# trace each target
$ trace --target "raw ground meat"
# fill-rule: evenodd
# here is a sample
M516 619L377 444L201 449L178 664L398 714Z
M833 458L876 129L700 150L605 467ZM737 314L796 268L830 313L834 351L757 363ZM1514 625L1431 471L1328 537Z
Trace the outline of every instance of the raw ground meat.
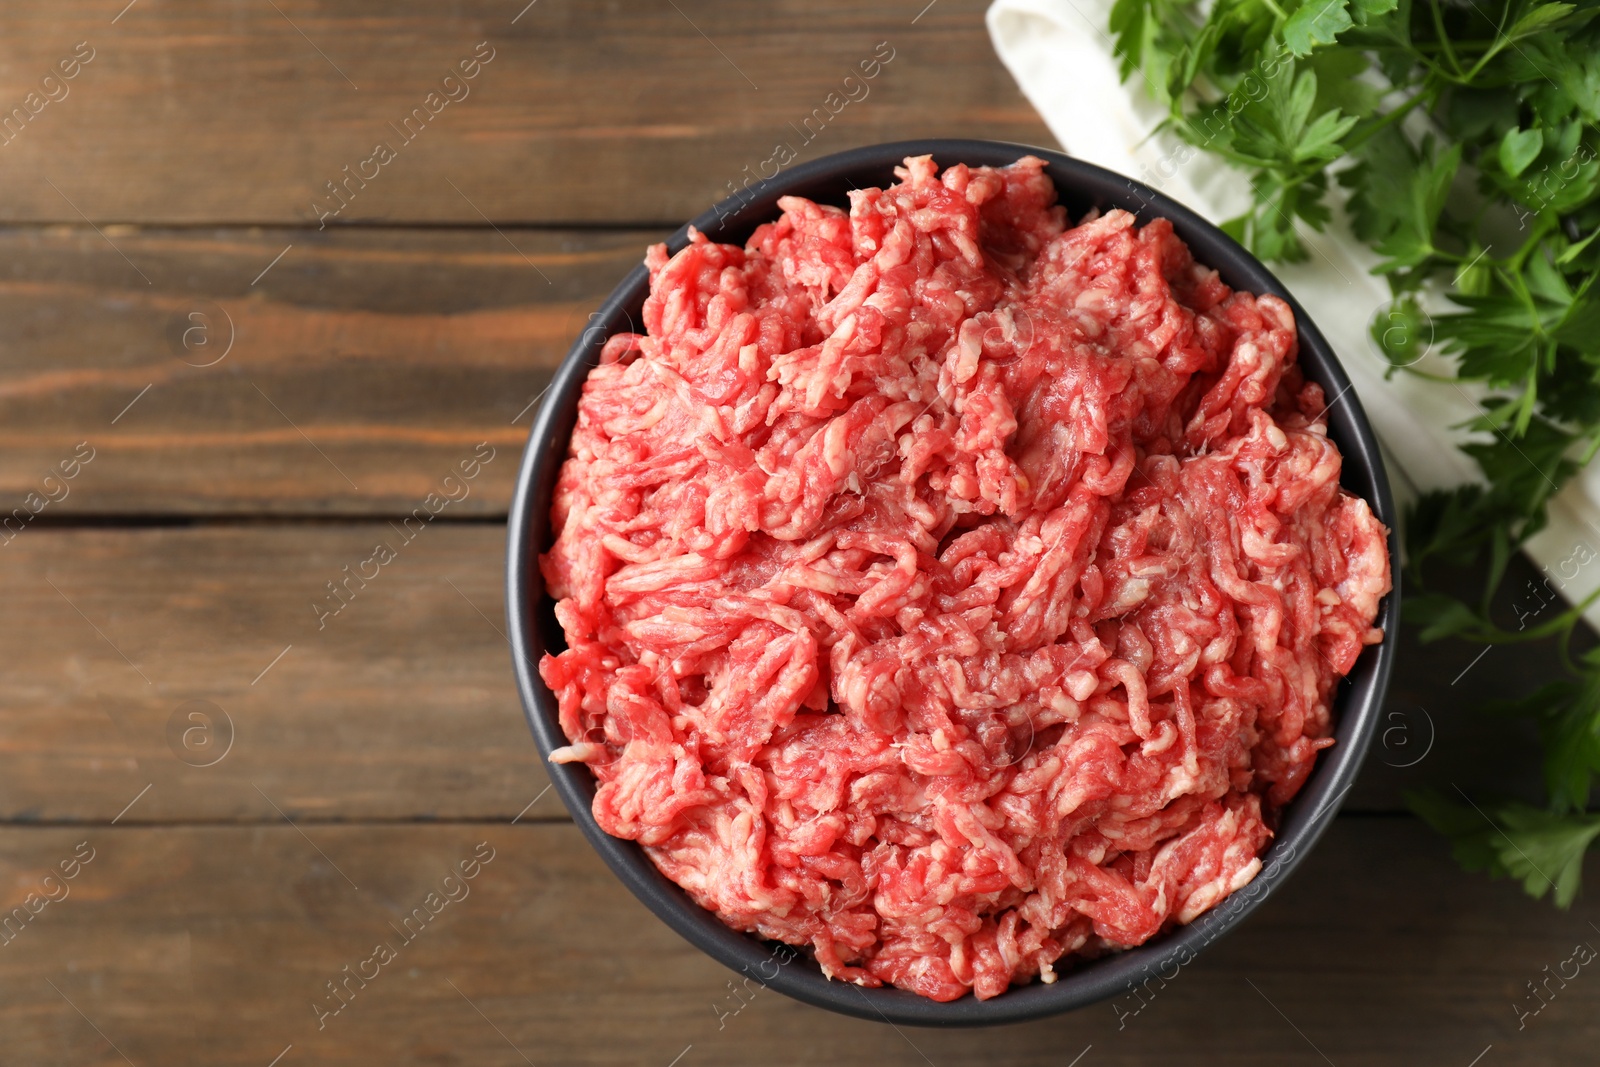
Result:
M540 562L569 646L540 663L570 742L551 758L587 763L600 783L592 811L607 833L639 841L660 869L731 927L812 949L826 975L872 987L887 982L937 1000L994 996L1035 976L1053 982L1058 959L1140 944L1171 923L1187 923L1253 878L1279 808L1297 793L1331 735L1330 698L1364 646L1382 639L1371 623L1390 584L1385 527L1338 483L1342 457L1324 432L1324 392L1299 373L1292 311L1279 299L1232 291L1192 257L1169 223L1112 211L1070 227L1036 158L1001 169L937 166L925 156L907 160L894 187L852 192L850 212L790 197L743 249L692 237L676 256L651 247L644 333L613 337L587 381L552 513L558 540Z

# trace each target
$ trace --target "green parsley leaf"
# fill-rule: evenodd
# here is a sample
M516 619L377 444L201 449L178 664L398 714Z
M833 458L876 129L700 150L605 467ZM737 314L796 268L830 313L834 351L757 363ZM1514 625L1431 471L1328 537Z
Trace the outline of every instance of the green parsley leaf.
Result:
M1350 10L1351 15L1358 26L1367 26L1380 17L1396 10L1399 5L1399 0L1352 0Z
M1361 118L1371 116L1377 111L1383 95L1380 89L1360 77L1368 68L1368 60L1363 54L1338 49L1318 50L1307 62L1317 76L1317 93L1314 105L1314 112L1338 111Z
M1563 814L1584 810L1590 797L1594 776L1600 772L1600 675L1592 675L1582 683L1562 681L1546 686L1533 696L1540 698L1534 705L1535 717L1541 721L1541 736L1545 752L1544 774L1552 812Z
M1354 22L1347 8L1347 0L1307 0L1302 6L1289 17L1283 29L1284 42L1296 57L1308 57L1317 47L1334 44L1339 34L1353 27Z
M1371 245L1380 242L1397 230L1406 215L1413 173L1418 165L1416 152L1399 132L1391 127L1381 131L1353 153L1357 164L1340 174L1340 182L1353 192L1347 204L1354 234Z
M1537 158L1544 148L1544 139L1542 131L1536 129L1524 130L1513 128L1506 133L1499 146L1498 157L1501 167L1508 176L1517 177Z
M1434 339L1434 332L1431 319L1420 307L1413 296L1408 294L1398 298L1373 319L1369 330L1374 342L1391 364L1390 376L1398 369L1415 365L1429 349Z
M1462 146L1458 144L1439 152L1432 152L1430 146L1425 144L1418 165L1405 176L1405 195L1393 214L1397 225L1376 245L1376 250L1388 260L1377 269L1385 273L1419 266L1435 254L1433 239L1448 192L1462 158Z
M1474 457L1490 486L1490 499L1524 519L1517 539L1524 539L1543 527L1545 520L1544 505L1576 471L1576 464L1566 456L1575 436L1548 419L1537 415L1530 419L1525 432L1514 438L1509 436L1504 425L1487 416L1474 422L1474 428L1492 433L1490 440L1463 445L1463 450Z
M1567 3L1546 3L1532 8L1518 19L1506 36L1513 43L1521 39L1551 28L1575 10L1575 5Z
M1482 485L1469 483L1449 490L1433 490L1420 494L1409 508L1402 526L1405 538L1407 562L1413 576L1421 580L1427 561L1436 558L1448 566L1468 567L1480 551L1497 517L1494 510L1497 502L1488 495ZM1408 596L1405 603L1409 604L1418 598Z
M1481 628L1481 620L1469 607L1457 599L1440 594L1427 592L1404 599L1401 612L1405 622L1421 627L1420 638L1425 644Z
M1575 900L1581 877L1583 855L1600 832L1600 815L1556 814L1515 802L1481 807L1458 805L1431 794L1408 794L1413 810L1451 840L1457 861L1470 870L1485 870L1495 876L1508 876L1521 880L1525 892L1537 899L1553 889L1556 906L1567 909Z

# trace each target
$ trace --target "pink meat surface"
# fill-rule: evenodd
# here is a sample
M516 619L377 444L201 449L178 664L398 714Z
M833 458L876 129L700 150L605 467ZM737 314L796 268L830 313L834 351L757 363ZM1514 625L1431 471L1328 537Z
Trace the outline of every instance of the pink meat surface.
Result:
M586 763L600 782L592 812L607 833L638 841L661 870L731 927L812 949L826 975L868 986L890 983L937 1000L994 996L1035 976L1053 982L1057 960L1140 944L1172 923L1187 923L1253 878L1279 809L1299 791L1331 734L1330 698L1364 646L1382 639L1372 622L1390 583L1385 527L1338 483L1342 456L1326 435L1323 391L1299 373L1293 313L1280 299L1232 291L1192 257L1169 223L1114 210L1070 226L1036 158L1001 169L937 165L908 158L894 187L852 192L850 212L790 197L743 249L697 235L676 255L651 247L644 333L613 337L587 380L552 513L557 542L540 563L569 647L540 663L570 743L551 758Z

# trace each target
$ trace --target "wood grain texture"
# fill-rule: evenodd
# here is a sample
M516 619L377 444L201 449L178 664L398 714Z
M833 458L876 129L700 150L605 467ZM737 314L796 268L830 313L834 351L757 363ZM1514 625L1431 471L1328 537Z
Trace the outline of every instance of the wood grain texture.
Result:
M153 284L146 286L94 230L84 227L0 230L0 491L0 510L18 525L34 509L44 519L93 514L406 514L483 440L504 456L452 513L504 515L535 400L589 315L662 231L602 233L454 230L290 232L251 230L107 230ZM63 483L57 468L86 441L94 457L77 477Z
M1242 927L1163 984L1061 1018L985 1031L933 1032L838 1017L757 988L734 1000L727 971L690 947L633 900L568 824L314 827L304 837L288 826L0 830L7 905L14 905L83 840L96 852L60 901L49 905L0 951L4 1063L121 1063L111 1043L135 1064L264 1066L291 1044L282 1064L636 1064L689 1067L729 1064L1041 1065L1090 1064L1367 1065L1468 1064L1489 1045L1495 1065L1578 1062L1600 1036L1600 981L1588 966L1520 1029L1515 1008L1535 1005L1523 984L1557 968L1579 941L1600 944L1592 903L1565 914L1525 899L1514 886L1461 876L1429 832L1410 819L1342 820L1295 876ZM325 985L370 956L381 941L397 955L319 1027L312 1003L334 1004ZM494 857L428 922L397 933L403 919L480 847Z
M387 523L268 527L25 532L0 551L8 595L0 599L0 675L6 679L0 735L7 770L0 778L0 820L110 820L148 785L152 786L121 823L200 820L278 821L279 810L298 820L513 818L548 784L513 689L501 591L505 534L497 525L423 527L409 544ZM233 747L210 767L205 720L188 720L190 701L209 701L233 722ZM366 585L342 584L383 542L397 553ZM321 621L313 603L333 611L328 581L339 581L349 602ZM527 817L554 815L561 805L548 795Z
M263 4L216 0L173 5L142 2L112 22L127 0L70 0L8 11L0 19L6 57L0 101L18 104L81 41L95 51L59 101L46 103L1 150L9 178L0 219L32 221L318 223L312 201L387 141L396 158L367 170L373 180L353 186L339 221L548 222L637 220L675 223L699 214L788 142L803 159L868 143L923 136L975 136L1047 144L1050 137L980 36L981 0L944 0L920 15L927 0L865 7L842 0L752 5L720 0L595 4L572 0L475 0L443 6L418 0L382 5L294 0ZM484 41L494 57L460 88L445 87L441 79ZM893 57L862 90L843 83L883 42ZM403 122L418 107L437 112L405 141ZM426 104L433 91L464 93L458 103ZM804 120L824 107L806 143Z

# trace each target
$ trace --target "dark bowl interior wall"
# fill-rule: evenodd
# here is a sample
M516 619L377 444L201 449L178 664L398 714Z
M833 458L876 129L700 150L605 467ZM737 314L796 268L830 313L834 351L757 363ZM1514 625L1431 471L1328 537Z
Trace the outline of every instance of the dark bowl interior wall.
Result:
M971 997L943 1005L896 989L868 990L827 979L805 954L779 962L772 945L729 929L659 873L638 845L605 835L590 815L595 781L583 765L547 765L557 791L591 844L635 895L685 938L732 969L802 1001L862 1018L918 1025L987 1025L1043 1017L1115 996L1160 970L1169 974L1250 914L1289 874L1330 824L1376 730L1396 646L1393 641L1365 650L1337 698L1336 745L1324 753L1304 790L1286 810L1257 880L1190 925L1165 932L1139 948L1064 968L1055 984L1031 983L984 1002ZM987 141L927 140L865 147L797 166L713 208L691 224L714 240L741 244L758 224L776 217L778 197L792 194L847 208L849 189L892 184L895 167L908 155L932 154L937 164L1006 165L1029 153L1043 158L1073 221L1091 209L1124 208L1146 220L1167 217L1199 261L1216 268L1232 288L1279 295L1295 309L1300 332L1300 361L1306 373L1336 399L1329 416L1330 434L1344 453L1343 486L1367 500L1390 529L1390 558L1399 560L1394 509L1377 446L1363 412L1328 344L1279 281L1225 234L1186 208L1125 177L1047 150ZM611 333L638 328L648 280L642 265L631 272L594 315L558 371L530 434L509 519L507 589L509 635L523 704L542 756L566 742L557 724L555 699L538 676L536 663L545 650L566 647L537 568L537 554L549 548L552 538L548 519L552 490L572 429L583 381ZM1376 624L1392 633L1399 605L1398 572ZM687 244L687 226L667 241L673 252ZM598 946L612 931L595 931Z

